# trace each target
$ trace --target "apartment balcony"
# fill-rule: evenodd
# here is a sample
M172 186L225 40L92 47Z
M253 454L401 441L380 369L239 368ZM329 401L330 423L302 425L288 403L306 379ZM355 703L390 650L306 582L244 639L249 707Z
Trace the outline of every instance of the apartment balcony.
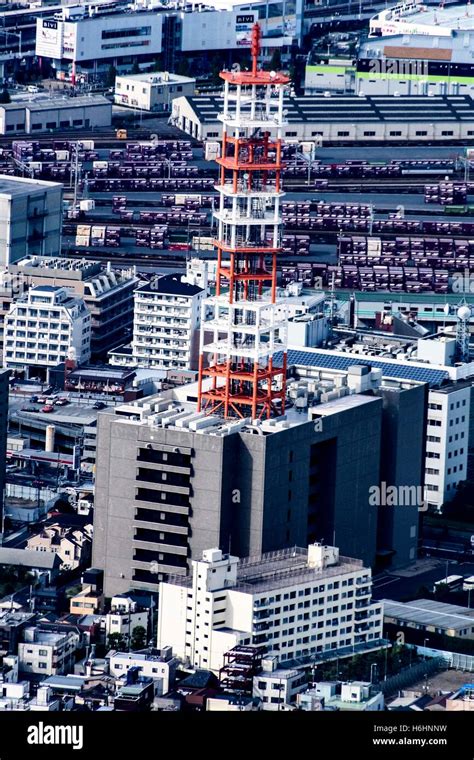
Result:
M264 610L258 611L259 610L254 610L253 616L253 620L256 624L257 623L270 617L271 612L268 608Z
M369 588L364 588L366 589L362 589L356 590L356 594L355 594L357 598L364 597L370 597L371 595L371 589Z
M254 624L254 631L258 633L268 630L272 626L267 622L258 622Z

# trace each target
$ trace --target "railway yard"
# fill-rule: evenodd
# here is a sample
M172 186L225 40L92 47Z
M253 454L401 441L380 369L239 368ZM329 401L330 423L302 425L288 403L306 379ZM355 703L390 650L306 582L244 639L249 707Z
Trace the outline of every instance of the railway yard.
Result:
M377 148L355 147L320 147L313 162L304 157L294 144L284 147L284 195L280 208L284 228L278 275L283 286L296 279L311 287L316 283L351 289L449 293L451 275L469 268L474 260L474 182L469 181L470 164L461 146ZM1 140L0 172L64 183L65 189L62 255L115 262L120 266L134 264L139 268L163 270L182 268L195 250L201 258L213 258L213 234L212 212L218 199L214 187L217 176L216 163L204 160L204 145L187 139L176 129L176 139L145 134L142 130L124 142L112 134L76 141L67 136L42 136L37 140Z

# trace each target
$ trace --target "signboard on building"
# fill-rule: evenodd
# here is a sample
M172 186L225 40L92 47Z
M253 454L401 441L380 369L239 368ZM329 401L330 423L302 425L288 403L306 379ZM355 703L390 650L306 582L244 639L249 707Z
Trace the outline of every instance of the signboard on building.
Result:
M236 47L251 47L251 42L252 28L256 20L256 14L252 13L245 14L236 14L235 31Z
M62 55L62 23L52 19L37 19L36 51L36 55L48 57L55 59L61 59Z

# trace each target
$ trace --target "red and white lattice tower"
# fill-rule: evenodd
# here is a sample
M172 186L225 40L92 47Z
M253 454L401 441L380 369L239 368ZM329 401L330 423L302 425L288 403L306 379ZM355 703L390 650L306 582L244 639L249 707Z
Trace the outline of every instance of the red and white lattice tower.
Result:
M286 388L287 315L284 303L276 301L277 279L277 257L281 250L282 225L280 203L283 194L281 182L282 162L283 93L290 80L284 74L259 70L260 27L255 23L252 34L252 71L220 72L224 85L224 109L219 118L223 123L222 145L219 180L216 189L219 194L219 207L214 213L218 232L214 243L217 249L216 294L204 301L202 314L199 371L198 409L227 417L258 418L277 416L284 413Z

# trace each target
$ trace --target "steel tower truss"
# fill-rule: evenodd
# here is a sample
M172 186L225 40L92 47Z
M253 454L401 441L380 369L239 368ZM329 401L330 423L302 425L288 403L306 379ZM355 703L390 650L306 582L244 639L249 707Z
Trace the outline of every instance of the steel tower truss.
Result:
M281 250L282 224L280 202L283 195L281 181L282 162L283 92L290 78L280 73L259 70L260 27L255 23L252 36L252 71L222 71L219 76L224 80L224 106L219 118L223 123L222 147L218 185L219 204L213 215L217 225L217 236L214 242L217 249L216 295L204 300L202 308L199 374L198 409L228 417L257 418L277 416L284 413L286 388L287 313L284 301L277 302L277 257ZM283 360L276 365L273 358L277 352L283 352Z

